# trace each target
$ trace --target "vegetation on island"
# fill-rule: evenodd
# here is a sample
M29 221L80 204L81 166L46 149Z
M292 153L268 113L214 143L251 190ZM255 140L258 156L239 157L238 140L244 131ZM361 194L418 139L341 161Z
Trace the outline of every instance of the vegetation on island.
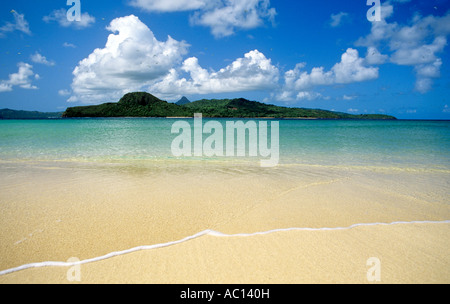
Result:
M395 117L384 115L375 114L361 115L354 115L350 114L317 109L296 108L284 107L266 104L254 101L250 101L242 98L237 99L207 100L200 100L186 105L184 106L190 108L193 113L202 113L204 117L222 117L231 118L235 117L244 118L287 118L320 119L395 119Z
M109 103L92 106L85 106L68 108L63 115L63 117L103 117L107 118L112 117L155 117L190 116L190 111L178 105L161 100L150 94L141 92L140 92L126 94L118 103Z
M335 112L317 109L294 108L284 107L266 104L241 98L235 99L223 99L201 100L180 105L164 101L148 93L143 92L127 93L118 103L109 103L92 106L71 107L64 112L63 117L71 118L84 117L102 117L106 118L111 117L193 117L195 113L202 113L203 117L220 118L272 118L335 119L396 119L395 117L386 115L376 114L354 115L346 113Z
M63 114L63 112L49 112L27 111L20 111L8 109L1 109L0 112L0 119L54 119L61 118Z

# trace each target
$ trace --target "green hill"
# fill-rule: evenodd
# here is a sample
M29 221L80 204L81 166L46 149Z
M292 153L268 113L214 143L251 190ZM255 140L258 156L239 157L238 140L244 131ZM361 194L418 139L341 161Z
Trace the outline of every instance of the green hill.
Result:
M396 119L395 117L377 114L371 115L354 115L343 113L314 109L292 108L270 105L254 101L250 101L242 98L236 99L206 100L200 100L183 105L179 105L163 101L148 93L140 92L126 94L118 103L107 103L103 105L68 108L62 117L193 117L195 113L202 113L204 117L219 118L294 118L317 119Z
M257 118L267 117L268 118L282 118L327 119L395 119L395 117L377 114L355 115L345 113L335 112L317 109L293 108L270 105L254 101L250 101L240 98L241 99L205 100L201 100L185 105L195 113L201 113L206 117L228 117Z
M88 106L68 108L62 117L153 117L190 116L190 112L181 106L163 101L150 94L141 92L140 92L126 94L118 103L109 103L93 106Z

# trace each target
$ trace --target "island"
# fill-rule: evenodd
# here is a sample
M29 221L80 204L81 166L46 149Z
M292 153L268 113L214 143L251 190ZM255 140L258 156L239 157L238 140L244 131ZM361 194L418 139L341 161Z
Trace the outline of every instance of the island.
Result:
M214 118L261 118L284 119L360 119L395 120L396 118L392 116L379 114L367 114L359 115L315 109L295 108L285 107L267 104L242 98L232 99L205 99L187 103L181 105L161 100L151 94L144 92L129 93L122 97L118 103L107 103L99 105L72 107L68 108L62 115L65 118L101 118L124 117L194 117L194 113L202 113L203 117Z
M31 119L29 120L36 119L34 120L43 119L57 119L62 117L63 113L64 112L49 112L27 111L21 111L9 109L1 109L0 112L0 119L8 119L12 120L17 119L15 120L22 119Z

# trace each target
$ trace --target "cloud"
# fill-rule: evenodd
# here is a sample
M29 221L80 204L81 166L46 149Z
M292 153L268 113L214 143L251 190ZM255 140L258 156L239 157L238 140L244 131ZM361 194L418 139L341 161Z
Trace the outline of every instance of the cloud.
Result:
M439 71L442 64L440 56L447 45L447 36L450 35L450 13L440 17L431 15L426 17L416 14L407 25L401 25L395 22L391 22L385 21L394 14L394 6L388 2L382 6L383 20L379 22L373 22L370 34L357 40L356 45L368 47L368 53L381 48L388 49L389 54L382 55L375 52L374 56L367 56L368 63L379 64L389 61L394 64L402 66L409 66L413 67L416 74L416 80L415 89L421 93L425 93L432 89L433 79L440 77ZM406 1L395 1L398 2L408 2Z
M46 16L43 17L43 21L47 23L56 22L61 26L64 27L73 27L77 29L83 29L89 27L95 23L95 17L91 16L86 12L82 14L81 15L81 21L69 21L67 17L67 10L63 8L58 10L54 10L50 15Z
M321 98L327 99L322 94L315 92L299 92L296 97L296 100L306 100L310 101L315 100Z
M48 61L46 57L42 55L37 52L35 54L31 56L31 60L35 63L37 63L49 66L54 66L55 64L55 62L53 61Z
M391 57L391 62L400 65L408 65L413 66L421 64L425 64L434 63L438 58L436 54L442 52L447 44L447 39L441 36L436 38L431 44L425 44L414 47L409 47L403 46L396 49L394 54Z
M217 71L208 71L200 66L197 58L193 57L186 59L180 69L171 69L170 73L161 81L151 86L150 90L159 94L167 96L182 95L219 93L242 92L265 90L276 87L279 79L279 73L278 68L272 65L271 60L266 58L265 55L257 50L253 50L245 54L243 58L239 58L226 67ZM181 72L189 74L189 78L180 77Z
M177 41L169 36L166 42L161 42L156 39L152 31L134 15L114 19L107 28L111 32L104 48L95 49L88 57L79 62L73 73L72 91L74 95L68 100L72 102L96 103L114 100L131 91L139 90L149 85L168 74L170 69L181 62L183 56L187 51L188 45L184 42Z
M34 73L32 69L34 67L31 65L26 63L20 62L18 65L18 72L9 75L9 79L0 81L0 92L12 91L14 86L18 86L24 89L37 89L37 87L32 84L32 78L39 79L39 75Z
M332 69L334 76L334 82L338 84L346 84L356 82L361 82L376 79L379 77L378 68L366 66L365 60L362 58L360 58L357 50L350 48L341 56L341 62L336 64Z
M234 34L236 30L246 30L256 28L262 26L267 20L273 23L276 15L276 10L270 7L270 0L215 0L211 1L203 0L131 0L130 4L135 7L151 12L169 12L190 11L194 12L190 19L190 24L203 26L211 28L212 34L217 38L229 36Z
M345 84L370 80L378 78L378 68L366 66L365 60L360 57L357 50L350 48L341 56L341 61L335 64L331 70L325 71L325 67L316 67L312 69L310 73L302 70L305 64L299 64L293 69L285 73L286 86L291 89L301 91L309 90L317 86L340 84Z
M384 3L381 7L381 21L372 22L372 25L370 34L364 37L360 37L356 42L356 46L364 46L368 47L373 46L378 46L381 41L391 39L398 25L397 23L389 23L385 20L389 18L393 15L393 6L388 3Z
M440 68L442 65L442 60L439 58L434 61L433 63L429 64L423 64L415 66L415 70L417 79L416 81L415 88L418 92L422 93L426 93L432 89L433 81L432 79L440 77Z
M114 19L107 29L113 33L109 35L105 47L94 50L89 56L81 61L73 71L72 92L69 102L96 103L116 100L126 93L138 90L145 90L162 97L172 97L181 95L238 92L242 92L272 89L277 88L279 77L279 71L264 54L256 50L248 52L241 58L236 59L232 63L217 71L208 70L200 66L198 59L194 57L188 58L183 61L183 57L187 52L188 45L185 41L180 42L173 39L169 36L166 42L161 42L157 40L151 30L136 17L132 16Z
M322 95L312 91L315 87L322 86L328 86L340 84L347 84L367 81L379 78L379 71L378 67L369 66L368 62L373 60L360 57L356 49L349 48L341 57L341 61L337 63L327 72L324 67L314 67L309 73L303 70L306 65L305 63L297 64L295 68L286 72L284 76L284 84L279 92L273 96L280 101L291 102L295 100L299 100L306 99L310 100L324 97Z
M70 96L71 94L72 93L68 90L62 89L64 90L59 90L58 93L58 95L63 96Z
M4 25L5 26L0 27L0 38L5 36L6 33L15 31L19 31L29 35L31 35L31 33L28 22L25 19L24 14L20 14L13 10L10 12L13 14L14 18L14 23L8 22Z
M213 8L195 13L191 18L191 24L200 25L210 27L213 35L217 38L219 38L232 35L238 29L243 29L247 30L259 27L264 24L264 20L268 20L273 23L276 15L276 11L274 8L270 8L270 0L228 0L224 2L219 1L220 4Z
M3 92L7 92L12 91L12 86L2 81L0 81L0 93Z
M369 65L380 65L386 63L389 59L389 57L390 56L381 54L375 47L369 47L365 58L365 62Z
M70 48L76 48L76 45L70 43L64 42L63 45L63 47Z
M332 14L331 17L330 26L335 27L337 27L341 25L349 16L349 14L344 12L341 12L337 14Z

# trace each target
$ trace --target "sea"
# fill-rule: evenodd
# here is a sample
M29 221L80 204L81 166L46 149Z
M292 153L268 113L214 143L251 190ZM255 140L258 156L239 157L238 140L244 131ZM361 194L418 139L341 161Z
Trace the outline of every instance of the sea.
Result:
M243 164L258 165L263 158L261 155L251 156L247 152L244 156L232 155L209 156L201 155L175 156L172 149L173 142L181 133L172 132L174 123L185 122L192 126L191 135L192 146L195 142L194 119L139 118L84 119L24 120L0 120L0 161L57 161L80 162L131 162L138 163L182 165L186 163L195 164L221 163L227 166L238 166ZM271 143L270 126L274 123L280 124L277 139L279 146L279 165L300 164L304 165L396 167L401 168L450 170L450 121L371 120L241 120L245 123L252 121L258 122L265 121L268 125L268 143ZM204 127L210 121L219 122L223 127L223 146L226 150L226 131L227 122L239 120L233 119L208 119L204 118L202 122ZM210 134L203 133L201 141L205 142Z
M85 263L139 250L165 247L209 234L214 236L235 235L242 236L261 235L279 231L338 231L377 225L448 223L450 218L449 190L450 186L450 121L361 120L274 120L202 119L201 123L193 118L142 118L23 120L0 120L0 276L26 268L52 266L54 261L64 261L73 256ZM202 148L209 146L218 152L233 143L236 153L208 154L206 149L195 149L198 142ZM235 132L234 142L227 138L230 124L247 127L244 133ZM443 226L430 241L447 237L448 226ZM364 278L367 257L382 257L372 251L360 261ZM351 241L370 245L370 234ZM258 134L257 153L250 154L254 135ZM261 240L263 246L276 256L277 248ZM445 278L445 267L438 266L435 272ZM276 160L271 166L262 167L262 160ZM188 152L181 155L174 153L174 146ZM389 260L383 255L383 263L397 263L397 259ZM248 141L239 147L239 134ZM402 250L399 257L410 256L411 252ZM329 234L328 241L334 243L333 234ZM249 126L257 126L257 132Z

